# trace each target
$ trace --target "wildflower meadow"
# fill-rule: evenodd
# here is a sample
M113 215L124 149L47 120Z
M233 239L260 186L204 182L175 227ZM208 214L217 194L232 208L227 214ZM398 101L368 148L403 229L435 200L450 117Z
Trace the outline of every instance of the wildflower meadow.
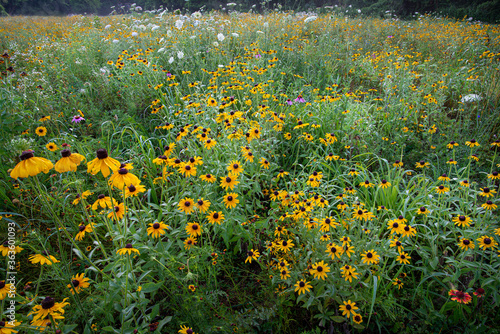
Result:
M223 11L173 12L162 9L147 11L132 7L127 14L106 16L30 17L0 17L0 334L25 333L302 333L500 333L500 220L498 215L500 174L500 26L421 14L406 22L390 15L373 19L354 10L348 14L333 7L318 8L315 12L269 11L260 14L229 9Z

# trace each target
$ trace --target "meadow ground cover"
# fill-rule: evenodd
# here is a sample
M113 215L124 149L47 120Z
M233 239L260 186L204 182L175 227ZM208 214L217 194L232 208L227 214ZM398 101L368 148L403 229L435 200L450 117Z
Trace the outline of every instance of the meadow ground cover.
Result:
M249 333L396 332L409 333L467 331L477 333L499 331L500 237L498 186L500 182L500 28L496 25L423 16L414 21L347 16L324 7L317 13L270 12L264 15L237 12L181 13L133 11L127 15L104 17L9 17L0 19L1 49L0 113L1 163L1 230L0 333Z

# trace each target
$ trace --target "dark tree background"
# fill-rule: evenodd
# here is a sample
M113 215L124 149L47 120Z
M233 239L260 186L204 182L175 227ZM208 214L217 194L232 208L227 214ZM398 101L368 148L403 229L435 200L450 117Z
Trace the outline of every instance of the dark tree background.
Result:
M141 0L132 1L127 0L0 0L0 14L7 15L49 15L90 14L107 15L112 12L112 6L119 12L125 10L133 3L147 10L156 9L162 6L172 10L179 9L183 11L196 11L202 7L206 10L219 9L228 2L238 3L238 10L247 11L255 5L254 10L261 11L274 8L280 3L282 10L311 10L327 5L345 7L351 5L356 9L361 9L364 14L382 16L387 10L391 10L397 15L403 18L408 18L416 12L423 13L435 12L460 19L467 15L481 21L493 23L500 23L500 0L280 0L241 0L231 1L209 0Z

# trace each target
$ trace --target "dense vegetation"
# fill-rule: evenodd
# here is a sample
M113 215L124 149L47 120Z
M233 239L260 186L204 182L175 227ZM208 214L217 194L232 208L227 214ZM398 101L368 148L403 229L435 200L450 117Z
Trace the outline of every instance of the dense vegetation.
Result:
M399 333L453 332L498 333L500 320L500 238L498 186L500 182L500 28L496 25L420 15L410 22L388 16L383 18L347 17L343 8L322 8L320 13L273 11L262 15L237 11L237 4L224 11L177 13L130 8L126 15L96 16L1 18L0 146L0 262L0 333L304 333L392 332Z
M229 3L234 3L239 11L255 11L260 12L277 9L282 10L312 10L326 6L337 6L348 14L357 13L358 8L365 15L384 16L389 12L403 18L414 18L415 13L425 14L433 12L442 15L460 19L466 16L485 22L498 23L500 19L500 0L367 0L287 0L283 1L271 0L237 0ZM5 9L4 13L11 15L45 15L90 14L108 15L112 12L121 14L128 10L133 3L147 10L156 9L162 7L172 10L177 9L181 10L194 11L204 9L208 11L213 10L229 9L226 2L201 0L139 0L135 1L95 0L1 0L0 4L0 10L2 5Z

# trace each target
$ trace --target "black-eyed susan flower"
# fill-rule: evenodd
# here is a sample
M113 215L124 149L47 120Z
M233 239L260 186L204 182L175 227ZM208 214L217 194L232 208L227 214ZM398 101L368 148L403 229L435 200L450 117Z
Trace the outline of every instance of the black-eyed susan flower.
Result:
M261 158L260 160L260 164L262 168L267 169L269 169L270 164L269 161L264 158Z
M200 236L202 232L202 228L200 224L196 222L192 222L194 223L188 223L185 229L186 229L186 231L189 235L191 237L195 237Z
M422 160L422 161L417 162L416 164L416 168L429 168L430 164L429 162L426 162Z
M184 248L187 250L191 249L191 247L195 245L197 242L196 238L190 237L188 237L184 242Z
M299 296L303 293L309 292L312 287L305 279L301 279L301 280L296 282L294 291L297 292Z
M353 321L358 324L361 324L363 321L363 319L361 315L356 313L353 313Z
M450 160L446 161L446 164L455 165L457 164L457 161L453 159L448 159Z
M47 129L45 127L41 126L36 128L35 133L39 136L45 136L47 133Z
M238 194L234 193L228 193L230 194L225 195L223 199L224 204L226 207L227 208L234 208L239 202L238 198L237 200Z
M80 225L78 231L79 229L79 231L75 237L75 240L79 241L83 240L84 237L86 233L90 233L93 232L93 225L94 224L90 223L86 225L84 224Z
M65 312L64 307L70 304L65 301L69 298L65 298L62 302L57 302L51 297L47 297L42 300L41 305L36 305L31 311L28 316L33 314L33 322L39 319L43 319L49 316L53 317L54 316L59 316Z
M0 281L0 301L5 299L6 296L11 294L11 291L15 290L15 286L14 288L13 284L5 284L7 283L3 280L4 281ZM0 326L0 332L1 330L2 326L1 328Z
M465 144L467 145L465 146L471 147L471 148L480 146L478 142L474 139L473 139L469 141L468 140Z
M342 311L342 315L347 317L350 318L351 314L355 315L355 310L359 309L358 308L355 302L351 302L351 300L346 301L343 301L343 305L341 305L339 306L339 310Z
M409 264L410 262L411 257L406 253L404 252L399 252L399 254L397 258L397 261L401 264Z
M239 181L237 181L237 176L231 173L229 173L229 175L225 177L221 177L221 181L220 186L224 188L226 191L229 187L229 189L233 190L236 185L239 184Z
M209 138L207 138L204 143L204 147L209 150L210 150L217 145L217 141L213 139Z
M167 229L170 227L162 222L158 222L150 223L148 228L147 229L147 235L152 237L153 238L158 238L165 234Z
M467 187L467 189L470 185L470 184L468 180L464 180L460 182L460 185L463 187Z
M250 249L252 250L247 251L247 257L245 261L245 263L250 262L251 264L253 258L253 260L258 260L258 258L260 255L259 251L258 250Z
M366 180L365 181L360 183L359 186L362 187L369 188L374 187L374 184L370 183L370 181Z
M435 190L438 194L444 194L450 191L451 190L447 187L443 185L440 185L436 187Z
M344 202L343 201L341 202L337 205L337 209L341 211L343 211L348 208L348 205Z
M439 181L450 181L450 178L446 175L448 174L443 173L445 174L443 174L440 176L438 178Z
M93 210L97 210L99 208L110 208L114 207L117 203L114 199L108 196L103 195L105 194L101 194L97 197L99 198L93 203L92 208Z
M53 152L59 149L57 145L55 143L51 142L50 142L45 146L49 151Z
M322 279L323 281L327 277L327 273L330 272L330 267L322 261L321 261L312 265L312 269L309 270L310 274L314 276L314 278Z
M182 174L186 177L192 176L196 176L197 171L196 167L188 163L183 162L178 168L178 172Z
M108 177L111 172L116 170L120 168L120 163L116 160L110 157L105 149L98 149L96 153L97 157L93 160L87 164L88 169L87 172L95 175L100 171L104 177Z
M460 215L453 218L452 219L452 220L456 226L457 225L461 227L468 227L472 221L471 218L463 215Z
M387 188L391 186L391 183L388 181L384 179L383 178L379 184L379 187L383 189Z
M20 156L21 161L14 167L10 174L11 177L15 179L19 178L26 178L30 176L35 176L42 172L47 174L49 170L53 168L52 162L44 158L34 156L34 151L30 150L21 152L23 153Z
M223 212L211 211L206 217L209 222L209 223L213 224L216 223L220 225L225 218Z
M2 244L0 244L0 251L3 257L9 255L9 251L12 254L13 251L16 254L21 252L21 251L25 249L15 245L12 249L10 246L8 242L8 240L7 240Z
M214 183L216 180L216 179L213 175L209 174L203 174L205 175L201 175L200 178L203 181L210 183Z
M146 187L141 184L133 185L135 184L131 184L125 187L125 198L131 197L135 197L139 195L139 193L142 193L146 191Z
M161 155L151 161L155 164L158 165L167 165L169 164L169 160L168 156L164 155Z
M488 198L489 197L493 197L496 192L496 190L488 188L489 187L483 187L485 188L480 188L481 192L479 194L480 196Z
M77 153L72 153L69 149L65 149L61 151L61 160L57 161L54 167L57 172L62 173L70 171L76 172L77 168L77 166L79 166L81 162L85 160L85 157Z
M416 213L419 215L423 215L427 216L429 214L429 210L425 207L423 206L418 209L417 209Z
M494 239L488 236L482 236L476 240L479 242L479 247L485 250L489 248L493 248L492 249L496 248L498 244L497 243Z
M80 293L82 289L86 289L90 286L89 279L89 278L84 277L84 273L80 273L72 277L71 283L66 286L71 290L71 294L75 294L75 291L78 295Z
M125 207L124 203L120 203L120 204L115 205L112 209L108 214L107 216L109 219L118 220L122 219L125 215L127 213L128 209L129 208Z
M283 280L287 280L290 276L290 271L289 269L285 267L286 268L281 269L280 272L280 278Z
M474 242L469 239L465 238L462 237L459 242L458 245L462 250L467 250L476 248Z
M396 234L401 234L403 229L405 225L400 223L396 220L391 220L386 224L388 225L388 229L391 230L390 233L391 234L398 233Z
M452 141L450 142L445 146L449 149L453 149L458 146L460 145L454 141Z
M291 239L287 239L289 240L279 240L281 241L277 242L277 246L279 250L284 252L285 253L286 253L291 250L291 249L294 245L294 244Z
M29 261L33 264L41 263L40 264L40 265L44 265L46 264L50 266L52 264L60 262L60 261L56 259L56 258L45 251L43 251L42 254L38 254L32 255L29 256Z
M487 175L488 179L496 180L500 180L500 173L497 171L493 171L492 173Z
M185 198L180 200L178 204L178 209L186 214L191 214L195 208L194 201L193 199L187 197Z
M334 228L339 225L338 224L332 217L326 217L320 221L320 231L322 232L326 232L330 231L330 228Z
M398 160L396 160L393 164L394 167L403 167L403 165L404 165L402 161Z
M365 251L362 255L362 261L363 263L372 264L378 264L379 262L380 256L372 249L373 250Z
M232 160L227 167L227 169L228 171L236 176L237 176L244 171L240 162L236 160Z
M134 248L132 244L130 243L129 243L125 245L125 247L118 250L117 251L116 253L120 255L126 255L124 254L132 255L132 253L135 253L140 254L139 250Z
M481 207L482 207L486 210L495 210L497 207L496 203L495 205L491 200L487 200L489 201L485 201L487 202L481 205Z
M141 182L139 178L133 174L128 171L129 170L125 168L122 168L115 170L108 182L109 184L114 186L115 187L120 190L122 190L126 187L133 185L135 186L140 184Z
M343 252L343 248L339 246L334 243L329 243L331 244L328 244L326 249L325 252L330 256L332 260L336 258L334 257L340 258Z
M402 229L401 231L402 237L408 237L415 236L416 234L416 229L414 227L405 224Z

